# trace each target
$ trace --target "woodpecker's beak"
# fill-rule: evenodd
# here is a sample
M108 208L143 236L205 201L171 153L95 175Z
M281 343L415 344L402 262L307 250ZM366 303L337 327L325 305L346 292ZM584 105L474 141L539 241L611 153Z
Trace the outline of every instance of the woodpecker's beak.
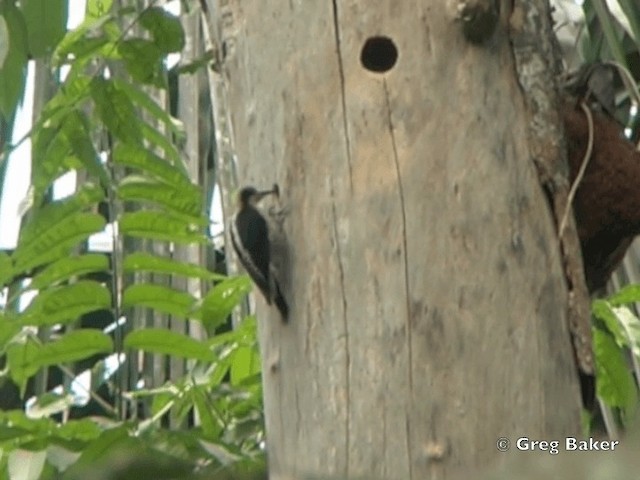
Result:
M256 204L260 201L265 197L270 195L274 195L279 198L279 189L277 184L274 184L273 188L270 190L259 191L255 193L252 197L252 199Z
M258 203L260 201L265 197L274 193L272 190L267 190L265 191L260 191L255 193L252 197L252 199L254 203Z
M237 197L238 203L239 208L241 209L248 205L255 205L261 201L265 196L272 195L279 197L279 190L277 184L274 184L274 187L270 190L257 191L254 187L250 186L245 187L240 190Z

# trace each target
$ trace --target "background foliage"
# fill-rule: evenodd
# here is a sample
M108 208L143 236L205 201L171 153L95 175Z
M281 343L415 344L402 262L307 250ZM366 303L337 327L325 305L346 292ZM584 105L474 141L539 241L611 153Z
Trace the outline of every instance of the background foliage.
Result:
M610 111L625 129L626 137L637 143L640 138L638 110L638 80L640 76L640 5L634 0L585 0L579 8L575 2L560 0L554 2L559 36L564 48L566 69L570 71L582 70L594 64L609 65L611 75L606 77L605 84L596 87L590 83L589 88L607 92L612 102ZM638 405L638 379L640 375L640 321L638 315L640 299L640 244L636 239L622 266L614 277L611 290L619 290L607 298L594 300L592 305L594 349L596 360L596 388L606 428L610 434L617 436L621 428L625 428L634 423ZM595 106L602 109L608 106Z
M0 476L20 479L53 478L125 478L143 471L146 478L223 478L228 473L262 471L263 418L261 381L255 318L246 316L233 330L229 328L230 314L252 288L246 277L226 277L190 260L210 244L207 196L186 165L184 128L163 103L169 84L166 57L184 50L185 34L180 20L153 3L145 9L118 8L105 0L88 0L85 20L73 31L66 31L67 0L0 1L0 46L0 81L0 111L3 123L1 166L15 147L7 142L24 89L28 59L44 62L55 83L30 132L32 168L29 196L22 206L24 214L16 250L0 253L0 287L8 294L0 315L0 352L2 360L0 428ZM78 185L75 193L59 200L52 197L52 183L71 170L77 173ZM107 252L92 250L88 239L104 231L111 232L111 248Z

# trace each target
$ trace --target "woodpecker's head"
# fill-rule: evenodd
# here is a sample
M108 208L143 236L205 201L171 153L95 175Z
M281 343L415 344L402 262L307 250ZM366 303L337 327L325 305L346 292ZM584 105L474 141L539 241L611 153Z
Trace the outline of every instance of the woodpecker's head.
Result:
M239 207L242 208L248 205L254 205L258 203L261 199L268 195L273 194L278 195L279 191L277 185L274 185L274 188L270 190L258 191L255 187L251 186L247 186L243 188L239 191L238 198Z

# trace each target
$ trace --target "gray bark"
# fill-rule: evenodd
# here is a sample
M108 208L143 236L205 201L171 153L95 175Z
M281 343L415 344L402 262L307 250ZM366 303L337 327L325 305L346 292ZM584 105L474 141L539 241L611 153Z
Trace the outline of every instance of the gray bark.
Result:
M494 445L498 437L560 438L580 431L580 407L578 387L567 323L568 298L553 219L538 181L527 138L528 118L507 35L508 12L504 12L494 36L483 46L471 45L462 35L455 2L411 1L272 2L259 5L241 0L218 1L223 72L228 85L241 182L262 188L278 182L288 214L283 224L288 246L285 292L291 307L290 325L282 325L275 310L258 303L263 364L270 478L301 478L305 475L390 479L449 478L472 467L474 471L501 458ZM360 63L361 50L368 37L386 35L397 45L398 61L388 73L371 73Z

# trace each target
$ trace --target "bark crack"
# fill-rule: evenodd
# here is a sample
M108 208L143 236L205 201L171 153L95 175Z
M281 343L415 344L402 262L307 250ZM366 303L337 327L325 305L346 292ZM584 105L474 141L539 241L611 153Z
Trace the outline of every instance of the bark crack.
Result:
M345 281L344 268L337 226L337 218L335 198L333 186L333 182L331 182L332 215L333 235L336 246L336 252L338 261L338 265L342 298L343 310L343 319L345 346L346 368L345 383L347 404L346 405L345 427L346 455L346 469L345 476L349 478L349 473L350 467L349 463L350 441L349 429L350 419L350 367L349 334L347 318L347 300L345 292Z
M386 79L383 83L387 110L389 131L393 150L393 159L396 172L400 204L401 208L402 228L402 237L404 253L404 275L406 298L405 296L406 304L407 332L409 360L409 386L411 390L413 389L412 368L411 370L412 362L411 333L412 333L411 325L409 281L409 269L407 241L407 230L406 205L401 174L393 123L391 113L391 108Z
M349 173L349 179L350 191L353 192L352 160L351 159L351 144L348 126L347 115L345 77L342 57L341 42L338 17L338 11L337 0L332 0L334 27L334 32L338 61L338 66L340 79L341 97L342 114L344 134L346 142L346 154Z
M414 478L413 473L411 453L411 441L410 428L411 422L409 412L406 413L405 424L406 447L407 449L407 459L409 474L409 479L411 480Z
M407 339L408 361L409 405L410 406L413 398L412 355L412 337L411 312L409 286L409 269L407 241L407 229L406 206L396 141L392 117L392 113L387 82L383 79L383 83L388 119L388 125L393 151L393 159L397 177L398 191L401 209L402 227L402 237L404 253L404 274L406 298L406 325ZM413 480L413 474L410 448L411 444L410 429L410 407L409 407L406 413L406 434L407 456L409 474L409 478Z

